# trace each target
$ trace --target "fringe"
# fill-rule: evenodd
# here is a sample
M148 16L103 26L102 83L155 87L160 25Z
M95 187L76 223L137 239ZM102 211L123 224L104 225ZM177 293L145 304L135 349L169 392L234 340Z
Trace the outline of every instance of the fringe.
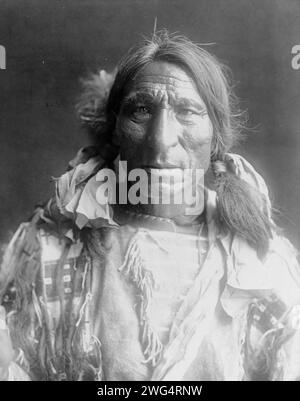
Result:
M62 284L62 271L69 249L69 243L65 247L57 266L57 283L60 297L60 320L55 333L52 327L52 317L49 312L44 277L44 270L41 261L41 246L37 221L40 217L40 209L32 221L21 225L14 236L7 249L0 271L0 276L4 278L0 295L7 311L8 324L14 346L19 353L16 361L33 380L101 380L103 376L102 369L101 342L90 334L89 305L91 298L91 264L87 254L85 266L76 267L72 276L73 289L71 299L65 299ZM77 316L74 313L74 300L76 284L82 273L84 273Z
M263 333L256 347L254 349L251 343L251 332L254 325L254 320L253 309L256 304L251 304L248 311L245 341L243 349L244 361L244 368L248 380L257 381L281 381L283 376L283 369L281 361L282 357L282 345L291 338L295 331L284 325L284 320L289 311L286 312L276 325Z
M71 357L73 362L72 367L72 371L78 381L88 380L99 381L103 380L102 354L101 349L101 342L95 335L91 334L90 309L90 304L92 299L91 286L91 281L92 267L90 259L86 254L86 262L84 267L82 284L80 297L81 301L78 307L78 314L75 320L74 331L71 336Z
M38 322L39 327L42 328L42 312L39 303L37 295L36 296L35 286L33 286L32 291L32 300L34 309Z
M143 352L146 358L144 363L151 363L153 367L157 364L161 356L163 350L163 346L157 334L153 329L150 322L148 314L151 303L155 281L152 272L145 269L143 260L141 256L138 240L139 232L137 232L129 243L124 262L118 270L131 279L139 290L141 301L139 316L141 328L141 340L144 348Z

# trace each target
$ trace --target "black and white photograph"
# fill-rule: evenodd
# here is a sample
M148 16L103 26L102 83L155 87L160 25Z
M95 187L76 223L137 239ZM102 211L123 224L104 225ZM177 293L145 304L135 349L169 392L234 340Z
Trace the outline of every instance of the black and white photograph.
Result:
M0 198L0 381L100 381L96 396L119 396L126 398L145 395L200 396L203 382L278 381L300 381L300 0L0 0ZM139 389L129 385L139 381Z

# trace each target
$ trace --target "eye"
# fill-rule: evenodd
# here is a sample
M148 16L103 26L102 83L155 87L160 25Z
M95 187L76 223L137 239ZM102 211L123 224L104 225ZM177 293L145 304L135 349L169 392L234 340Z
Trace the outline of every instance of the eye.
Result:
M176 110L176 114L178 119L183 121L184 122L188 122L193 121L196 116L199 116L199 112L192 108L186 107L181 107Z
M150 108L145 105L137 105L133 107L132 106L130 114L132 119L138 121L144 121L151 117L151 113Z
M188 108L180 108L179 110L178 108L177 114L181 115L188 116L195 114L197 114L195 110Z
M134 111L136 113L145 114L149 113L149 109L145 106L137 106Z
M194 121L195 118L200 117L204 117L207 113L206 109L200 110L194 108L188 107L179 107L176 111L177 117L182 120L185 121L189 122L190 121Z

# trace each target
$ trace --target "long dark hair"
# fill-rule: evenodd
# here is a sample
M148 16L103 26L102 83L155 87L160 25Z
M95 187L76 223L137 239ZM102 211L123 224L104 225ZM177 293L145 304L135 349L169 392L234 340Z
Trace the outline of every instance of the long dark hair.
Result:
M262 255L266 254L271 234L271 223L265 207L266 200L260 192L238 177L226 166L226 154L239 139L243 129L242 119L243 113L237 110L237 102L229 84L227 68L212 55L204 49L183 36L171 35L166 31L156 33L151 39L145 41L140 45L131 49L119 63L116 76L108 93L104 97L97 77L86 81L84 95L79 103L78 110L80 116L88 126L93 134L100 148L110 143L122 101L126 93L128 86L142 68L154 61L165 61L176 64L188 72L193 79L206 106L213 126L213 138L211 156L211 166L215 176L219 222L221 227L242 237ZM94 101L98 95L98 101Z

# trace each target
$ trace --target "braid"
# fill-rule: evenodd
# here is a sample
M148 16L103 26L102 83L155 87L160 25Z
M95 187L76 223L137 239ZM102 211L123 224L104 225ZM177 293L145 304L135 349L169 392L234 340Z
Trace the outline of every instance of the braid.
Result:
M255 188L232 172L228 170L225 162L218 160L211 163L216 180L217 198L217 207L219 215L219 221L222 228L231 231L244 238L252 247L256 249L260 257L264 256L268 250L272 224L264 207L266 201L261 193Z

